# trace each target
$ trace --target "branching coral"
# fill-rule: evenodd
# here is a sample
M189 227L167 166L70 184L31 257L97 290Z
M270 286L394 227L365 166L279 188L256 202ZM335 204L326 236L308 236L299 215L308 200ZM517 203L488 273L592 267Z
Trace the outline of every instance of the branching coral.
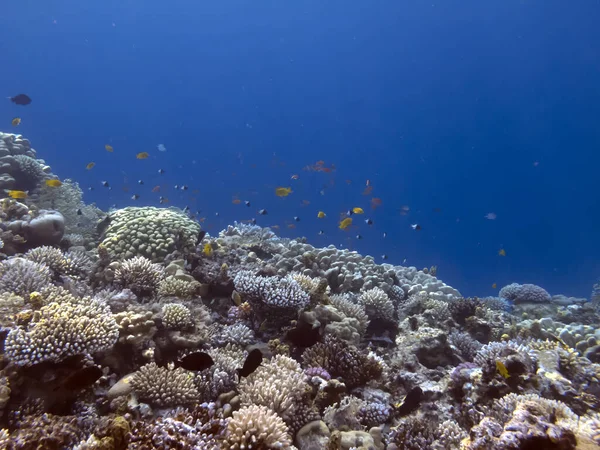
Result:
M133 388L142 400L156 406L178 406L191 404L199 400L199 393L195 386L193 374L180 368L160 367L153 362L143 366L135 373L131 379L131 384Z
M295 280L290 275L283 278L257 276L248 271L241 271L234 277L234 284L237 291L250 301L259 301L271 307L299 309L307 306L310 300L309 296Z
M9 359L19 365L31 365L46 361L60 361L71 355L90 354L111 348L116 342L118 337L118 326L107 305L93 299L83 299L78 303L51 303L42 307L26 329L20 328L14 328L8 334L5 341L5 353Z
M46 265L34 262L24 258L10 258L12 259L0 262L0 291L5 292L10 292L26 298L33 292L42 290L45 286L50 285L51 279L50 269Z
M169 303L164 305L162 309L163 319L163 323L167 329L182 329L190 327L193 323L191 312L185 305L173 303Z
M229 422L226 438L226 448L233 450L241 450L253 448L260 449L289 449L291 445L291 439L288 432L288 428L283 420L275 413L264 406L255 405L251 405L242 408L238 411L234 412L232 417Z
M60 250L56 248L48 246L41 246L28 251L24 257L36 263L44 264L49 267L52 271L58 275L65 275L74 276L83 275L90 272L92 262L85 252L69 252L65 254Z
M125 288L129 289L137 295L143 297L151 296L156 293L161 281L164 277L164 270L160 265L154 264L145 257L134 257L118 264L115 271L115 283Z
M196 295L200 286L200 283L193 281L187 281L170 276L160 282L158 289L158 296L162 298L169 297L176 297L180 299L191 299Z
M393 321L394 317L394 305L386 293L386 292L379 288L375 287L362 293L359 298L359 302L365 307L367 315L372 319L376 318L389 321Z
M370 380L378 378L382 374L383 368L379 361L360 352L357 348L342 341L332 336L326 336L324 340L305 350L302 356L303 363L305 367L322 367L334 377L341 377L349 387L353 387L363 385Z
M365 310L365 307L361 304L352 302L347 294L336 294L329 297L329 299L331 304L339 311L347 317L357 319L359 325L358 330L361 335L364 335L370 322Z
M272 360L259 366L257 370L247 378L243 378L238 386L241 402L243 406L258 405L264 405L280 415L285 419L293 416L295 408L308 387L305 381L305 376L298 362L288 357L281 355L276 355Z

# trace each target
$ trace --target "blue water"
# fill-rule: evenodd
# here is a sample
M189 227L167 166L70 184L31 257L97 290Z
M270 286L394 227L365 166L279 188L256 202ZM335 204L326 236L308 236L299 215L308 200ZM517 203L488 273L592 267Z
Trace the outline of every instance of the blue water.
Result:
M492 283L533 282L553 292L588 297L593 282L600 274L600 200L597 181L600 164L600 7L599 2L463 1L221 1L217 2L137 0L95 2L23 0L3 3L0 19L1 96L27 93L34 101L26 107L0 102L0 130L10 131L13 116L23 117L19 130L60 177L78 180L86 192L86 200L102 206L157 205L159 196L169 197L170 204L198 211L213 235L231 222L256 217L260 225L279 225L281 236L305 235L313 245L340 244L377 257L387 253L389 263L438 267L438 275L466 295L493 295ZM355 216L355 226L347 232L337 229L339 214L356 205L365 208L365 216ZM330 173L303 171L320 160L336 168ZM294 192L285 199L274 196L276 186L290 186ZM232 204L233 197L251 201L251 206ZM369 207L372 196L383 200L376 210ZM374 186L371 195L363 195L367 179ZM149 151L150 159L136 160L136 153ZM189 191L174 191L173 185L188 184ZM399 215L401 205L410 206L409 216ZM498 214L495 222L484 218L489 211ZM102 179L111 183L112 191L101 187ZM93 160L97 166L88 172L84 166ZM106 143L114 146L114 154L103 150ZM257 216L259 208L267 208L268 216ZM319 209L327 213L326 219L316 219ZM416 222L423 227L418 233L410 228ZM362 221L369 216L375 223L370 227ZM159 142L168 152L157 152ZM150 192L158 184L162 192Z

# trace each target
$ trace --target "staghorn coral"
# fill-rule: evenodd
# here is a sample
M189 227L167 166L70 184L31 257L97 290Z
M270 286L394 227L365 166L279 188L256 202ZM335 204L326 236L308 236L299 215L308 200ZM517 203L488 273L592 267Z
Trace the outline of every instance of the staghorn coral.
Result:
M369 381L380 377L383 370L381 363L376 359L362 353L355 347L344 342L339 339L332 336L326 336L323 342L318 343L312 347L306 349L302 355L302 360L305 367L321 367L334 377L341 377L347 386L354 387L363 385Z
M183 252L190 252L195 249L197 238L200 231L200 225L175 208L137 207L128 207L110 213L110 223L104 234L102 242L112 257L118 259L129 259L136 256L143 256L154 262L161 262L169 254L176 250Z
M51 279L50 269L46 265L34 262L24 258L17 257L0 262L0 291L13 293L26 298L33 292L42 290L45 286L50 285Z
M180 368L164 367L158 367L154 361L141 367L133 376L130 381L131 385L141 400L146 401L155 406L181 406L191 404L198 401L200 395L194 384L194 378L191 372L186 371Z
M193 323L191 312L185 305L173 303L169 303L164 305L162 309L163 319L163 323L167 329L184 329L190 327Z
M118 264L115 270L115 283L124 288L130 289L132 292L141 297L147 297L155 294L164 276L164 269L157 264L153 264L150 260L144 257L139 256L124 261Z
M366 313L371 320L376 318L393 322L395 309L394 305L384 290L377 287L361 292L359 299L359 303L365 307Z
M293 416L295 408L308 387L305 381L305 376L299 363L289 357L277 354L274 358L258 367L255 372L248 377L241 380L238 387L242 406L257 405L264 405L280 415L284 420Z
M264 406L256 405L251 405L242 408L238 411L233 412L233 415L229 422L226 437L226 448L233 450L241 450L253 448L260 449L287 449L291 448L291 439L288 432L288 428L284 421L275 413Z
M242 323L238 323L233 325L229 325L217 328L213 337L213 344L220 345L233 344L243 346L253 343L255 340L254 332L246 325Z
M8 334L5 341L5 352L7 357L16 364L24 366L49 361L58 362L71 355L90 354L111 348L116 342L118 338L118 326L107 305L94 299L83 299L78 303L65 302L61 303L51 303L42 307L26 328L14 328Z

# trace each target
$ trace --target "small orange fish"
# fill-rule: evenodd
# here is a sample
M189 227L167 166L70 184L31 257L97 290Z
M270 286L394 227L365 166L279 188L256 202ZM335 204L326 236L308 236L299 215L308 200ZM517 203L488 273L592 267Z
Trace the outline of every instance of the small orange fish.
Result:
M370 185L366 187L363 191L362 195L369 195L372 191L373 189L374 188Z
M348 179L345 180L346 184L350 185L352 182L352 180Z
M241 202L242 201L238 198L233 198L232 203L236 205L240 204Z
M498 255L501 256L506 256L506 251L504 249L500 249L498 252Z
M53 187L58 187L62 186L62 182L60 180L54 179L50 179L45 181L46 186Z
M292 191L290 187L277 187L275 190L275 194L279 197L287 197L290 193L291 195Z
M141 152L136 155L136 159L142 160L143 159L147 159L149 157L149 153L147 152Z
M206 217L201 217L203 218L198 219L199 223L204 223L206 221Z
M310 201L306 200L302 200L302 206L306 206L310 205Z
M131 189L127 186L123 186L122 189L123 192L129 192L130 190Z
M497 284L495 283L492 284L492 289L496 289L497 288Z
M295 174L294 173L291 177L292 180L297 180L299 179L299 175Z
M105 145L105 150L109 152L113 152L114 150L112 146L108 144Z
M275 230L279 230L280 226L278 225L273 225L269 228L271 228Z
M28 196L27 192L18 190L9 190L5 192L7 192L8 196L14 199L26 199Z
M339 226L340 229L345 230L351 225L352 225L352 218L347 217L340 221Z
M382 200L379 198L376 197L372 198L370 202L371 204L371 208L374 209L375 209L382 204Z
M160 185L156 185L156 186L152 188L152 192L155 193L160 192Z
M21 122L21 118L17 117L14 117L11 122L12 126L16 126L20 125Z
M292 223L291 223L287 225L287 228L291 229L295 229L296 227L296 225Z
M196 195L200 194L200 190L198 189L194 189L193 191L192 189L192 193Z
M87 164L86 167L87 170L91 170L96 164L95 162L91 162Z

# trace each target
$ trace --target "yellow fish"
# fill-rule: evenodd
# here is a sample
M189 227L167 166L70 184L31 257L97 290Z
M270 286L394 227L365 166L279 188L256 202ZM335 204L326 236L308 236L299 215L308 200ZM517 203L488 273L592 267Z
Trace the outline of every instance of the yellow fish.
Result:
M209 257L212 256L213 252L213 249L210 243L206 243L203 248L203 252L205 256Z
M346 218L342 220L341 220L339 224L339 228L343 230L346 230L352 223L352 218Z
M359 207L354 207L352 210L353 213L356 214L363 214L364 212L365 211L361 208Z
M62 186L62 182L60 180L54 179L50 179L45 181L45 184L50 187L58 187Z
M105 147L106 151L111 152L115 151L114 150L112 146L108 144L106 144Z
M86 165L86 169L89 170L93 168L96 164L95 162L91 162Z
M275 194L279 197L287 197L290 193L291 195L292 191L290 187L277 187L275 190Z
M319 211L317 215L318 218L325 218L326 216L326 215L323 211Z
M510 376L508 370L504 364L504 363L498 360L496 362L496 368L499 374L505 378L508 379Z
M493 289L496 289L497 288L497 284L495 283L493 283L492 286Z
M12 126L16 126L20 125L21 121L21 118L17 117L16 117L14 118L13 118L11 122Z
M8 196L14 199L26 199L28 196L27 192L18 190L8 190L6 191L8 195Z
M149 153L147 152L141 152L136 155L136 158L141 160L142 159L147 159L149 157Z
M504 249L500 249L498 252L498 255L501 256L506 256L506 251Z

